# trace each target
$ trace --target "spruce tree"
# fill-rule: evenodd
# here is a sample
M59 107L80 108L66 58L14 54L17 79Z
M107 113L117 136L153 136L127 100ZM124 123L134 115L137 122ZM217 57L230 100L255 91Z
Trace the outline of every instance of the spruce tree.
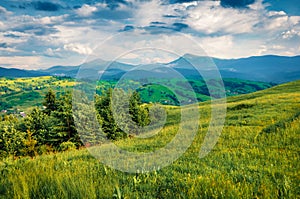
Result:
M44 111L47 115L50 115L52 111L55 111L57 109L56 98L54 91L51 88L47 93L44 99L43 105L46 107Z

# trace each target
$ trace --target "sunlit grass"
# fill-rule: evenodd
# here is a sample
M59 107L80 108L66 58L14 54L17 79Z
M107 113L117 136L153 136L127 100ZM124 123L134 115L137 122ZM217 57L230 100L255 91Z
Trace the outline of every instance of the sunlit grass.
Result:
M209 102L199 104L201 117L200 121L190 120L199 124L198 132L193 144L187 149L186 153L169 166L150 173L131 174L118 171L105 166L83 149L76 151L69 151L61 153L44 155L33 158L22 158L17 160L7 159L0 162L0 198L297 198L300 194L300 166L299 162L300 148L300 118L298 114L300 110L300 80L255 93L227 98L228 111L223 131L215 147L206 157L199 159L199 152L210 121L210 111ZM146 152L163 147L167 143L176 135L181 108L168 106L169 120L164 129L152 138L144 139L135 138L117 141L117 145L129 151L141 151ZM269 128L273 130L269 132L263 129Z

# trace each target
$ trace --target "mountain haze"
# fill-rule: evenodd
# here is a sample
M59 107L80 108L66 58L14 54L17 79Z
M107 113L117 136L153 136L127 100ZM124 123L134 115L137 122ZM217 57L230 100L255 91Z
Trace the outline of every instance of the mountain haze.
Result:
M164 77L165 67L172 68L183 75L186 78L192 78L198 76L198 72L190 63L200 63L201 67L201 72L208 73L208 74L212 72L210 66L217 66L222 77L223 78L234 78L257 81L279 83L289 82L300 79L300 56L288 57L271 55L250 57L237 59L220 59L187 54L169 63L153 65L149 68L150 65L139 65L138 67L138 71L150 72L153 75L157 77ZM12 69L0 68L0 76L11 77L32 77L49 75L50 76L61 76L76 77L80 69L80 77L97 79L101 74L103 79L118 79L127 72L133 69L138 66L117 62L110 62L98 59L78 66L56 66L43 70L30 70ZM133 74L137 75L140 73L135 73Z

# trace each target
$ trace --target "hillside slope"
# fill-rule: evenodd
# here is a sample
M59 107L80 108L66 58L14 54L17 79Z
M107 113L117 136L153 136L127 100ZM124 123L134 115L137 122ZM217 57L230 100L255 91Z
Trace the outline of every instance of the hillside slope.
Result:
M130 174L117 171L104 165L90 155L85 149L56 154L44 155L33 159L23 158L15 161L7 160L0 162L0 198L121 198L255 198L297 198L300 194L299 186L300 182L299 175L300 167L299 163L300 155L300 117L300 80L254 93L227 98L228 110L225 125L217 144L207 157L200 159L198 157L200 148L207 130L210 119L209 115L210 109L209 102L199 103L201 115L200 126L196 138L185 154L169 166L150 173ZM116 145L130 151L148 152L164 146L176 135L180 118L180 107L167 107L169 118L166 126L156 136L146 139L129 139L118 141ZM190 122L200 122L192 119Z
M11 110L17 108L24 110L29 109L34 106L41 106L45 94L50 88L59 93L64 92L67 90L72 90L76 82L76 80L72 78L62 77L56 77L44 76L46 77L26 78L0 78L0 93L1 97L0 102L0 110ZM143 101L147 103L151 102L165 104L178 105L178 101L175 95L166 87L154 84L150 84L140 85L138 90ZM230 96L248 93L269 88L275 84L261 82L249 81L237 79L224 79L224 82L226 90L226 95ZM210 99L210 95L205 83L203 80L190 80L189 82L193 88L198 101L205 101ZM164 78L159 82L163 82L171 88L176 88L182 99L186 102L195 94L186 90L182 81L174 79L164 81ZM98 84L98 91L107 89L116 85L117 81L100 81ZM124 83L127 84L122 86L126 87L130 85L137 85L137 82L129 80Z
M41 71L28 70L24 70L13 68L8 68L10 69L0 67L0 77L35 77L46 76L50 74L51 73L48 73Z

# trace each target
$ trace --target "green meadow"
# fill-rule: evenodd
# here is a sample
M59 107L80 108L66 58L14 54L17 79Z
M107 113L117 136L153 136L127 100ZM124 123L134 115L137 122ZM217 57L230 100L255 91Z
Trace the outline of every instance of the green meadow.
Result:
M200 121L192 118L190 122L199 123L197 134L192 144L183 155L170 165L151 172L142 172L134 174L119 171L106 166L90 154L86 148L61 152L48 152L42 155L31 157L14 158L10 156L2 159L0 163L0 198L129 198L273 198L300 198L300 163L300 81L280 85L261 91L227 98L227 114L223 130L216 145L208 155L200 159L199 152L209 126L211 106L209 101L199 103ZM168 114L167 122L163 129L156 135L148 139L129 138L113 141L116 145L128 151L147 152L164 147L176 134L179 126L181 109L188 109L188 107L169 106L164 106ZM72 82L67 82L60 86L71 86Z
M0 104L0 109L3 110L7 109L8 110L19 109L23 111L29 111L33 107L38 106L42 106L42 102L44 97L46 93L50 88L54 90L58 93L63 93L67 90L69 90L74 87L75 83L74 79L60 77L56 77L44 76L46 77L24 78L3 78L5 77L0 78L0 97L1 95Z
M7 110L11 113L21 111L29 112L34 107L41 107L43 99L48 90L51 89L58 95L62 94L73 89L73 88L77 81L73 78L63 77L56 77L44 76L46 77L24 78L10 78L0 77L0 110ZM178 101L172 91L165 87L160 85L154 84L139 85L139 83L131 80L129 80L118 86L124 87L137 86L139 87L138 91L140 94L143 102L148 103L158 103L172 105L179 105ZM227 96L231 96L249 93L269 88L276 84L269 83L236 79L224 79L224 82ZM209 93L205 82L202 80L191 79L189 82L195 92L198 102L210 100ZM173 88L178 88L176 90L181 97L183 101L188 101L195 93L187 90L181 80L172 79L161 82L167 86ZM105 81L99 81L97 85L97 90L99 94L104 90L116 86L118 80L109 80Z

